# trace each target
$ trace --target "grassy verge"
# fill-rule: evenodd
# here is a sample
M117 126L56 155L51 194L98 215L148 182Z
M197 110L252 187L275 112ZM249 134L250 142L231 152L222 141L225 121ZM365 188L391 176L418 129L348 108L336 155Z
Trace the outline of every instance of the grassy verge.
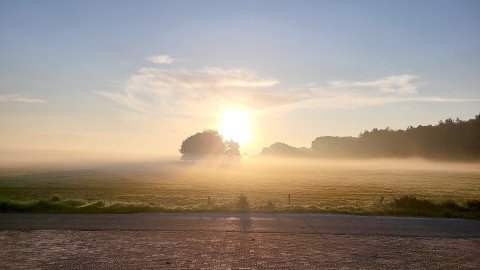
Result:
M277 205L273 202L269 201L264 205L254 205L250 204L246 196L242 195L236 201L221 203L192 205L192 206L167 207L160 205L151 203L96 200L72 199L63 199L58 196L53 196L47 199L23 201L7 199L0 200L0 212L17 213L129 213L152 212L268 212L279 213L283 212L298 213L334 213L368 215L424 216L433 217L480 218L480 200L468 200L462 203L452 201L434 202L429 200L419 199L413 196L402 196L384 204L376 203L367 208L363 207L321 207L313 205Z
M461 204L451 200L445 201L438 203L423 199L418 199L413 196L404 196L399 198L395 198L384 210L384 214L419 216L448 217L475 218L480 218L480 200L468 200Z

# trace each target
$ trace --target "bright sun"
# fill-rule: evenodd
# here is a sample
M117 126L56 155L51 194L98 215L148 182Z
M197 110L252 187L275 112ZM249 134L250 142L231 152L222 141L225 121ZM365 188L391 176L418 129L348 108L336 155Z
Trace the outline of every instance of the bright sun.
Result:
M219 127L220 132L225 140L233 140L237 142L241 145L247 144L250 140L252 136L251 128L250 117L248 112L244 110L234 109L228 109L223 112L221 121Z

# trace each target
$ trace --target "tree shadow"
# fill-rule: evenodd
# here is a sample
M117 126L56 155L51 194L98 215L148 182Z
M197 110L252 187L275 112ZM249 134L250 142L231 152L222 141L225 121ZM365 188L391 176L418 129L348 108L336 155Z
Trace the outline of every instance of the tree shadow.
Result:
M241 214L240 219L240 221L243 233L244 232L249 232L251 230L252 226L252 218L251 214Z

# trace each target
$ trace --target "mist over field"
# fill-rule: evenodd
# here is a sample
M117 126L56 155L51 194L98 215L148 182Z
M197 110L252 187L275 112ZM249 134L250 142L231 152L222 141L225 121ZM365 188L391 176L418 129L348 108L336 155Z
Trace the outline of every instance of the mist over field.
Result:
M32 204L43 200L54 205L63 202L68 206L53 206L45 208L3 205L4 211L77 212L99 211L104 212L184 211L234 211L249 209L253 211L335 212L348 213L387 213L389 204L405 196L413 196L417 199L440 203L452 201L461 205L480 197L480 164L476 162L436 162L420 159L350 159L340 160L260 157L252 157L234 161L206 161L188 162L171 159L161 159L108 162L67 161L6 167L0 168L0 199ZM246 209L239 206L238 201L242 195L249 201Z
M180 211L262 211L329 212L369 214L396 214L468 217L480 217L480 162L478 158L480 147L477 139L480 134L480 114L473 119L466 121L448 119L436 125L395 131L390 129L366 131L358 137L317 137L310 148L296 148L279 142L265 148L258 156L240 155L240 145L232 140L227 140L215 130L199 132L183 140L179 151L181 156L163 157L142 153L83 151L2 150L5 154L0 160L0 211L11 212L109 212Z
M225 173L241 172L246 173L253 169L258 173L275 173L277 168L281 168L286 171L298 172L302 171L307 172L317 171L323 168L348 168L381 169L412 169L441 170L480 170L480 160L464 161L436 160L421 158L325 158L320 157L316 158L296 156L280 155L276 156L266 155L245 156L238 160L213 160L181 161L177 155L163 156L141 153L78 151L38 150L22 150L0 149L3 153L0 157L0 168L25 169L31 168L48 169L54 170L60 168L70 169L77 168L89 169L94 168L102 169L113 168L121 168L125 170L145 169L159 171L195 170L204 171L217 171Z

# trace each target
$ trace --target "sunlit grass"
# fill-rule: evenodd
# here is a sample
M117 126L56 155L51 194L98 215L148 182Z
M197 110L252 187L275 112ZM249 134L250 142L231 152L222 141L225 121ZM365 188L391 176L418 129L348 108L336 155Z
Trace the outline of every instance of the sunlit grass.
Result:
M296 162L285 164L274 163L262 164L244 162L243 164L217 165L194 164L152 165L145 167L116 167L91 170L82 169L72 170L1 170L0 175L0 210L14 212L126 213L134 212L205 211L309 212L353 213L358 214L399 214L442 216L475 216L467 205L467 201L479 200L480 196L480 172L475 169L464 169L458 165L433 167L425 165L415 167L386 165L379 163L337 163L331 164ZM440 207L420 211L399 207L395 201L405 196L411 196L419 200L426 200ZM453 202L460 207L455 211L453 205L449 211L443 211L448 202ZM242 194L247 202L240 203ZM292 195L289 205L288 194Z
M277 206L270 201L265 205L250 205L248 199L245 195L241 195L237 201L232 203L200 204L196 205L171 207L165 207L161 205L138 202L125 202L98 200L68 199L62 199L56 196L47 199L23 201L6 199L0 200L0 212L9 212L20 213L24 212L33 213L127 213L150 212L268 212L272 213L285 212L310 213L333 213L350 214L373 215L398 215L421 216L446 217L480 218L480 200L469 200L463 203L458 203L453 201L435 202L410 196L403 196L392 201L386 204L378 204L374 205L369 208L350 206L342 206L334 208L328 207L299 205Z

